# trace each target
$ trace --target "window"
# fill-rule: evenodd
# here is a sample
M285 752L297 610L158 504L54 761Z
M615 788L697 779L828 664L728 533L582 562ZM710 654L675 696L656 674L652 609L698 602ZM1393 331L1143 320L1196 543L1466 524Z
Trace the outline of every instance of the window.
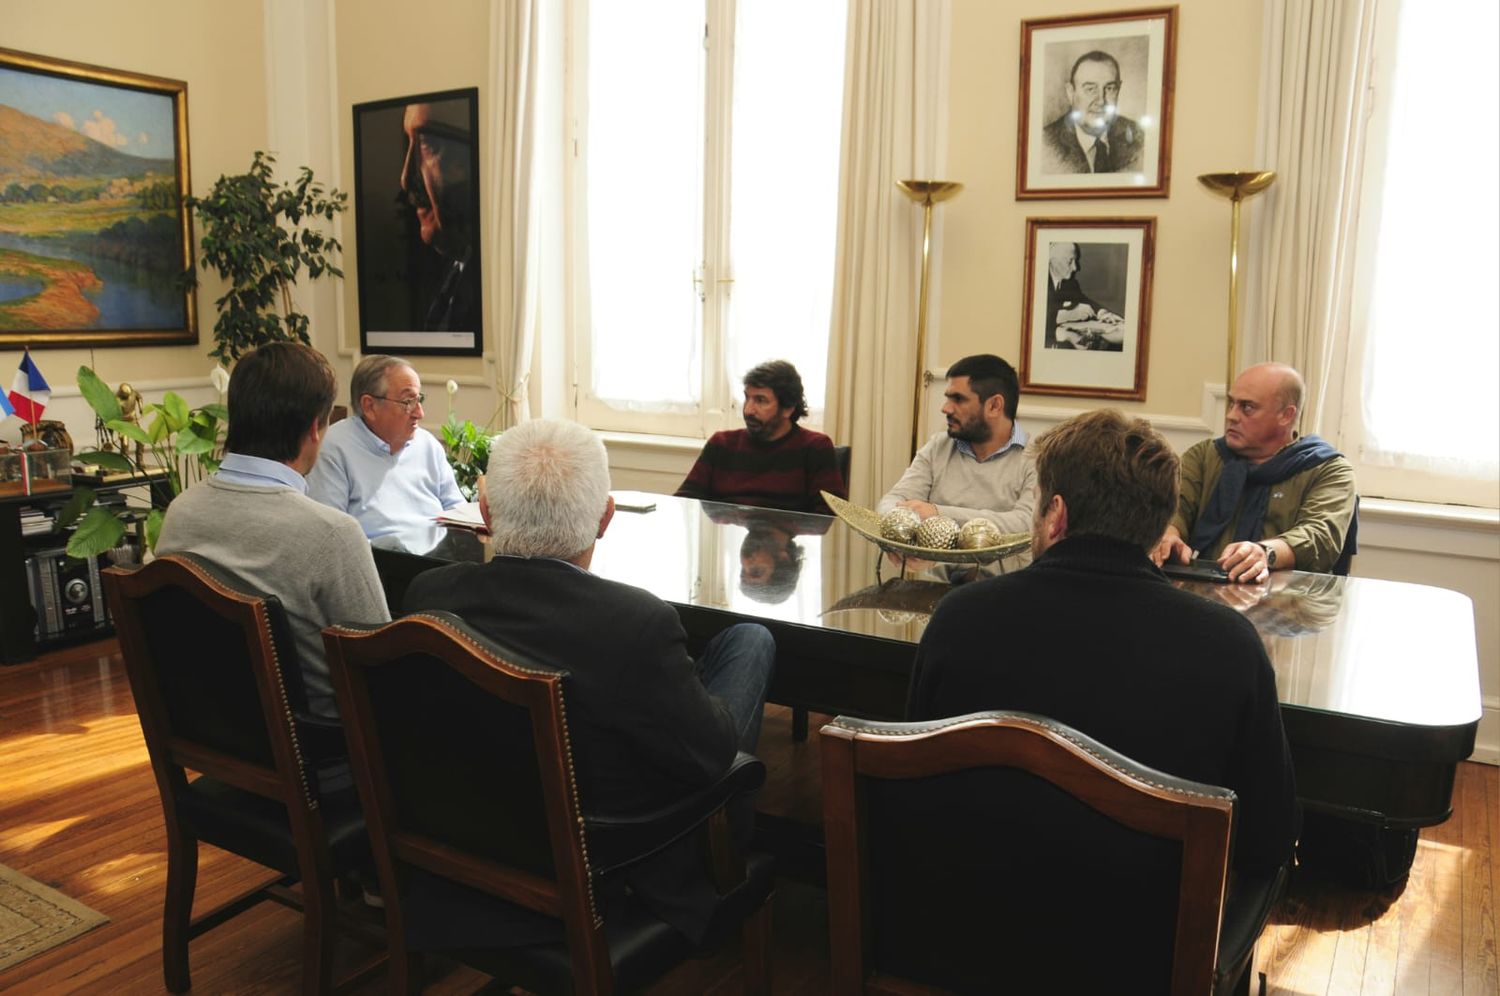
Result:
M1493 0L1410 1L1381 5L1357 258L1354 327L1365 335L1352 339L1349 384L1343 424L1364 494L1496 506L1500 464L1500 317L1495 300L1500 251L1495 234L1500 220L1500 149L1492 98L1500 9Z
M700 436L739 422L740 376L763 359L786 358L799 367L812 408L822 409L832 292L847 7L841 3L780 0L654 0L650 3L576 0L573 40L572 313L579 418L594 427Z

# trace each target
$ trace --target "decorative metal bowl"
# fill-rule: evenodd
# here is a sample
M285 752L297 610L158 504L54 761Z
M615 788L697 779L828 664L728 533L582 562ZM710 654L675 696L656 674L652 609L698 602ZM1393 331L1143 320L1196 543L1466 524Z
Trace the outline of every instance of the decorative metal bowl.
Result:
M851 528L886 552L943 563L989 563L1029 548L1031 540L1030 533L1001 534L998 545L973 549L935 549L886 539L881 536L881 516L873 510L855 505L824 490L822 497L838 518Z

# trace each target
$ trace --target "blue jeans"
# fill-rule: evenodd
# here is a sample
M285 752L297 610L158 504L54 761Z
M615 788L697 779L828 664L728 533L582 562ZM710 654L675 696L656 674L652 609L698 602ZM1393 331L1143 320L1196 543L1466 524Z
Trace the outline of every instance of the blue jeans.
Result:
M697 662L698 676L709 694L724 701L732 716L739 739L739 750L754 754L758 740L764 705L775 663L776 647L771 633L761 624L741 623L723 630L708 643Z

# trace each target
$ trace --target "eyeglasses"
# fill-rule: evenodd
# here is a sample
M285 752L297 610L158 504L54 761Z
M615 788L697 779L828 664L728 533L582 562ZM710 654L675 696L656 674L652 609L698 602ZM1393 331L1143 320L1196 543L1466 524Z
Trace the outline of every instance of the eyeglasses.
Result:
M426 399L426 395L418 393L415 397L407 399L399 399L382 396L372 396L379 400L383 400L401 406L408 415L413 414L416 408L424 404Z

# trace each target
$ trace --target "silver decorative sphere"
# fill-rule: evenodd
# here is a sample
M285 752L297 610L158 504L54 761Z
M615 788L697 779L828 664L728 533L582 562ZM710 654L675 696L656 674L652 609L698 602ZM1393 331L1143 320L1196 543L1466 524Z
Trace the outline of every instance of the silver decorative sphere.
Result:
M904 543L911 543L921 523L921 518L913 509L906 507L899 507L891 510L880 520L880 533L883 538Z
M916 545L931 549L949 549L953 547L959 531L957 523L947 516L935 515L923 521L916 531L915 538Z
M987 518L977 517L966 522L959 531L957 546L962 549L972 550L996 546L1000 543L1001 534L996 524Z

